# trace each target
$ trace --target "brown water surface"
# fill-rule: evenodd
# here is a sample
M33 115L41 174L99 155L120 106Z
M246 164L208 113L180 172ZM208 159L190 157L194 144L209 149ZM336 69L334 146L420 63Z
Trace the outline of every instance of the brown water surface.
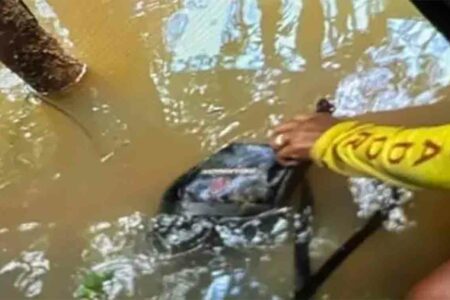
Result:
M156 212L160 195L171 181L190 166L225 144L235 140L265 141L270 128L284 118L311 110L318 97L328 96L336 100L339 115L355 115L370 111L389 110L441 101L436 111L426 108L396 116L374 116L375 120L396 124L420 124L449 122L450 46L408 1L382 0L127 0L78 0L74 1L28 0L29 4L44 25L64 42L70 51L89 66L89 74L75 89L50 99L79 121L88 131L89 137L71 120L49 106L33 100L22 83L1 67L0 72L0 234L0 287L2 300L35 297L42 299L70 299L79 284L78 275L87 269L116 264L121 271L118 292L122 298L143 299L152 295L147 283L138 278L150 272L143 260L139 266L129 260L129 250L134 244L129 238L145 216L151 216ZM414 282L450 257L450 196L446 193L420 192L407 213L417 225L402 233L378 232L335 273L319 292L323 299L401 299ZM317 201L315 231L322 242L313 260L316 266L362 222L356 218L356 207L349 194L345 180L322 170L313 170L312 175ZM276 254L272 260L274 273L285 268Z

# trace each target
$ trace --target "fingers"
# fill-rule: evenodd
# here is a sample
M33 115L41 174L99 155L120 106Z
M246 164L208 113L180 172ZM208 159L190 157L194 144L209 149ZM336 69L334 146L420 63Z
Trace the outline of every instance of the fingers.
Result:
M307 122L314 118L315 115L297 115L291 120L283 123L277 126L274 130L274 135L276 135L294 130L295 129L300 125L303 123Z
M274 129L274 132L270 141L271 146L276 150L277 150L283 147L289 142L289 137L288 139L289 132L293 131L297 126L298 125L294 122L288 122L281 125Z
M310 158L309 157L309 149L307 145L303 145L303 143L295 142L290 141L288 144L281 148L277 150L277 159L284 162L286 161L290 161L294 160L296 161L306 159Z
M296 158L295 154L290 143L279 150L277 152L277 161L282 165L287 167L291 166L295 166L300 162Z
M287 160L278 158L277 161L278 159L279 164L283 165L281 166L290 167L297 166L299 163L299 161L295 160Z
M271 138L270 143L271 147L275 150L278 150L285 146L289 142L285 134L278 134Z
M274 133L270 141L271 145L275 151L277 156L277 160L283 165L288 166L296 165L300 161L310 159L310 151L317 139L324 131L322 127L327 128L329 127L324 116L329 117L327 114L314 114L312 115L299 115L293 118L292 120L282 124L274 129Z
M313 118L314 115L296 115L293 119L294 121L301 122L305 122Z
M310 117L308 116L301 116L301 115L296 117L292 120L284 123L275 128L274 131L273 135L270 141L271 146L276 150L277 150L285 146L289 141L288 134L298 128L299 125L301 124L302 120L306 120Z
M289 121L277 126L274 130L274 135L276 135L291 131L297 127L298 126L298 122L294 121Z

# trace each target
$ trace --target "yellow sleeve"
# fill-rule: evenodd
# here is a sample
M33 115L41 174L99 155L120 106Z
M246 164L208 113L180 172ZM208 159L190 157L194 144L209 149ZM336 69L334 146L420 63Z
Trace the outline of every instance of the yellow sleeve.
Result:
M312 150L311 157L320 165L324 165L337 172L349 176L370 176L395 185L410 188L439 188L450 189L450 125L409 129L398 127L378 126L371 124L363 124L356 122L343 122L330 129L317 141Z

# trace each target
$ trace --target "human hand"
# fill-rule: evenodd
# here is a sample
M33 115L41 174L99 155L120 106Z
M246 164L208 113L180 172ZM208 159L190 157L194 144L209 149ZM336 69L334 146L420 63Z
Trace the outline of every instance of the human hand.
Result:
M291 165L295 165L301 160L310 159L310 153L315 143L320 137L324 133L339 122L339 119L333 117L328 113L317 113L309 115L299 115L290 120L279 125L274 129L274 133L271 139L270 144L276 152L277 158L281 164L288 166Z

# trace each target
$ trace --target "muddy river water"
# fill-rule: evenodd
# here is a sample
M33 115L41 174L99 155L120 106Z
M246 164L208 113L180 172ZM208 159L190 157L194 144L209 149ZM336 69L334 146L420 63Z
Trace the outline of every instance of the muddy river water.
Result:
M199 271L182 261L173 276L165 275L157 291L150 281L155 272L152 257L138 244L145 220L155 214L161 194L170 182L190 166L227 143L235 140L264 142L272 126L297 112L311 111L317 99L325 96L335 100L341 116L439 103L433 107L406 111L396 115L375 115L370 118L386 123L416 125L450 122L450 45L408 1L381 0L81 0L74 1L28 0L28 4L45 27L59 38L73 54L88 65L89 73L75 89L49 98L78 122L36 99L20 80L0 67L0 298L72 299L85 272L107 269L114 272L108 291L109 298L152 299L189 299L188 289ZM346 261L319 291L317 299L401 299L414 283L450 257L450 196L443 192L422 191L407 205L406 214L413 224L401 233L379 231ZM314 169L310 174L317 203L314 230L316 238L312 255L314 266L318 265L363 222L356 216L357 208L351 198L346 180L323 170ZM284 250L265 259L266 269L258 272L285 273L291 262ZM273 289L285 289L288 285L281 283Z

